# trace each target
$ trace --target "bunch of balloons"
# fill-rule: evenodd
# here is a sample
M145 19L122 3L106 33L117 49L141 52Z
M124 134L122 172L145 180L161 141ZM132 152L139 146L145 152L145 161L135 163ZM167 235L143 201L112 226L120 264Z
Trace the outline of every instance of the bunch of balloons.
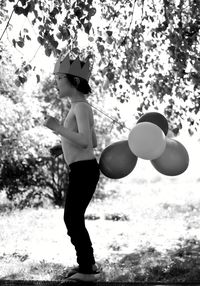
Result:
M168 130L168 123L165 117L161 114L157 112L148 112L141 117L137 122L135 126L131 131L128 137L128 140L119 141L110 145L102 152L99 163L100 169L104 175L110 178L117 179L125 177L135 168L138 158L149 160L156 170L165 175L174 176L182 174L187 168L189 164L189 156L187 150L181 143L176 140L166 137Z

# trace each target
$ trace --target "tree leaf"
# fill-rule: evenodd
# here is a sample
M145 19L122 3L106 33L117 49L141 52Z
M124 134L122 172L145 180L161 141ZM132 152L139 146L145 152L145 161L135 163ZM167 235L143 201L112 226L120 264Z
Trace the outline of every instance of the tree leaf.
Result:
M58 42L57 41L53 41L52 44L52 46L56 49L58 45Z
M18 88L19 87L21 86L21 82L17 79L15 80L15 84Z
M40 31L44 31L44 26L43 25L39 25L38 28Z
M32 24L35 25L36 22L36 18L32 20Z
M59 12L59 11L55 6L54 9L48 14L52 17L55 18L55 17Z
M96 8L92 7L94 8L91 8L88 12L88 13L90 16L91 17L95 15L96 13Z
M24 6L25 6L27 1L28 0L20 0L20 1L23 7Z
M70 25L71 23L71 18L67 18L65 21L67 25Z
M92 26L91 22L86 23L84 25L85 31L88 35Z
M16 40L14 38L12 41L15 48L16 48Z
M27 81L27 77L26 76L22 77L23 76L18 76L19 81L23 84Z
M36 77L37 79L37 83L41 82L40 81L40 77L37 73Z
M45 39L39 36L37 39L40 44L43 45L44 45Z
M23 8L16 5L13 6L15 7L13 7L16 14L19 15L23 14L24 13L24 9Z
M90 36L89 38L88 36L88 40L91 42L95 41L94 40L94 38Z
M57 19L54 17L50 17L52 23L55 25L57 24Z
M36 20L38 17L38 12L39 11L35 10L33 12L35 16Z
M18 46L21 48L25 47L24 46L24 41L17 41Z
M62 33L58 32L60 33L57 33L56 35L58 39L62 39Z
M32 66L29 64L24 67L24 71L27 72L32 69Z
M28 5L23 11L24 16L27 17L30 11L30 9Z
M109 30L107 31L106 32L109 37L111 37L113 32Z
M106 75L109 81L112 81L114 78L114 73L112 72L108 72Z
M15 74L19 74L19 70L20 72L19 67L15 72Z
M79 54L79 51L80 53L78 46L77 48L73 48L72 51L73 53L78 54Z
M35 9L35 5L36 1L32 0L30 0L30 3L29 1L27 8L28 6L29 10L28 12L33 12Z
M69 29L66 29L63 33L63 40L65 40L69 39L70 35L70 33Z
M78 7L75 7L74 9L74 13L76 17L80 19L83 15L83 11Z
M105 49L103 45L102 44L98 44L98 46L97 47L100 54L103 54Z
M45 53L49 58L50 56L52 52L52 51L48 46L45 50Z
M59 55L61 54L61 50L60 49L56 49L56 54Z

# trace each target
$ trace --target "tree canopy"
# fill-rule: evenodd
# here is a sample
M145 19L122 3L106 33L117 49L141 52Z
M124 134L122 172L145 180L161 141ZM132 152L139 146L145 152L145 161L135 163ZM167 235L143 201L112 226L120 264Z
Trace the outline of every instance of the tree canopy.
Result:
M53 54L56 58L61 52L71 52L72 56L79 55L84 58L89 56L93 65L93 71L91 80L97 89L106 96L108 94L123 103L129 101L130 97L138 97L140 101L135 118L139 118L145 112L153 108L159 110L162 102L163 112L169 121L171 130L176 134L182 127L182 120L186 118L188 122L188 130L191 135L199 127L200 94L199 90L200 86L200 41L200 2L196 0L165 0L161 1L147 0L126 0L122 1L116 0L103 1L84 0L66 1L56 0L48 1L18 0L16 4L14 0L8 0L13 3L13 13L29 17L38 34L37 40L44 49L47 57ZM29 63L25 63L22 67L16 70L17 79L16 84L21 85L27 80L26 73L34 68ZM30 37L28 29L24 29L12 42L15 47L17 46L23 49ZM12 15L3 12L6 6L6 1L1 1L1 10L0 17L2 22L7 16L7 27ZM78 39L80 31L86 34L87 44L84 48L80 47ZM36 76L39 82L39 75Z

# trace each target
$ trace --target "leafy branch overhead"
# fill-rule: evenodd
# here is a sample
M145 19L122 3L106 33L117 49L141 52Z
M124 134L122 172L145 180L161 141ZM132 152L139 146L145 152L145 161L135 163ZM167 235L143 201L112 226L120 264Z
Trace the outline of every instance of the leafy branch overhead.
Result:
M171 1L167 0L159 1L130 0L122 1L117 0L105 1L82 0L68 1L56 0L52 1L28 0L20 0L15 4L15 0L8 0L13 3L14 14L27 16L32 15L32 24L37 30L37 40L44 49L46 56L54 55L56 58L61 52L61 44L65 43L66 51L73 51L74 55L82 53L84 57L89 54L95 55L95 67L91 79L99 89L103 88L103 93L107 92L121 102L127 102L131 96L137 96L141 98L141 104L138 108L138 117L152 106L158 109L161 102L165 104L164 112L171 124L171 128L176 134L182 127L181 120L186 117L190 126L189 131L191 135L199 126L200 96L200 74L200 4L198 0ZM23 48L26 41L30 41L29 30L20 31L18 39L13 39L13 46ZM88 47L81 51L78 42L78 34L80 30L88 36ZM17 73L18 77L16 84L20 85L27 79L23 68ZM29 68L28 63L24 67ZM36 78L39 82L39 74Z
M32 1L20 0L19 3L14 5L13 7L16 14L19 15L23 14L26 18L30 14L34 14L34 19L32 20L32 24L35 25L39 23L38 28L39 35L37 39L40 44L44 46L46 55L50 56L53 51L55 55L61 51L57 49L58 45L58 40L67 41L69 45L73 39L72 36L72 32L76 33L75 34L74 38L76 38L77 29L83 29L88 35L92 26L90 21L92 17L96 14L96 9L92 5L93 0L83 1L75 1L72 6L71 6L69 1L55 1L54 6L52 10L49 4L44 1ZM58 32L54 36L55 26L58 22L57 17L64 14L64 18L63 22L58 27ZM25 38L20 37L21 41L19 42L24 42Z

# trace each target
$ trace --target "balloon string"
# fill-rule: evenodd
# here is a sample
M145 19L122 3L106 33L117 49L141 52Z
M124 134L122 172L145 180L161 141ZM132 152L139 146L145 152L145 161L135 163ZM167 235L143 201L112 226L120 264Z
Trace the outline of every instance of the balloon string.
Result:
M90 105L95 109L101 113L105 116L109 118L109 119L113 121L112 128L114 123L115 125L116 123L123 127L124 128L128 129L130 131L132 130L125 125L118 121L119 120L114 119L105 113L101 110L94 106L90 103L88 104Z

